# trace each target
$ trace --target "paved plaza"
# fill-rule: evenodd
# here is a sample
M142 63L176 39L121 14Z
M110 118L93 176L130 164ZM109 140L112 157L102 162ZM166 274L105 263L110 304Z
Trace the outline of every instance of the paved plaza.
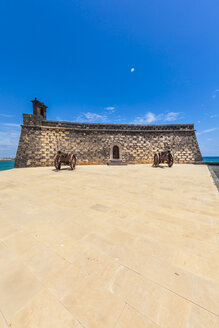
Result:
M51 167L18 169L0 172L0 328L7 328L158 328L217 328L219 324L219 258L218 254L219 202L219 194L207 166L203 165L174 165L171 169L164 165L159 168L154 168L149 165L129 165L127 166L77 166L74 172L67 167L58 172Z

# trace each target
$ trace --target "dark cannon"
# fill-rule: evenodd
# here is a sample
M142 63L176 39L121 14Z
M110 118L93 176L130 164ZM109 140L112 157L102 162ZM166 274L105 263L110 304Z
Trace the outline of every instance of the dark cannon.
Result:
M70 153L66 153L59 151L58 151L54 159L54 165L56 169L60 170L62 164L67 165L69 165L72 170L74 170L76 165L76 156L74 154Z
M154 161L153 166L158 167L160 163L167 163L169 167L172 167L173 163L173 157L170 151L171 150L167 150L167 151L160 152L154 155Z

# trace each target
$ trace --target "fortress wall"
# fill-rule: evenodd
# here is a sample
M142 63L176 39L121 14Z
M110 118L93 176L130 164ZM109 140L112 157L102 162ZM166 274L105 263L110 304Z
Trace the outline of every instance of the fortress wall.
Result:
M152 163L153 159L154 153L165 150L169 147L172 151L175 163L192 163L203 160L202 158L197 141L193 124L179 125L134 125L100 124L76 123L65 122L48 121L34 115L24 114L24 124L23 124L14 167L41 166L53 165L53 159L58 150L68 152L72 152L76 154L78 164L106 164L110 157L110 149L113 144L120 144L122 152L122 160L128 163Z

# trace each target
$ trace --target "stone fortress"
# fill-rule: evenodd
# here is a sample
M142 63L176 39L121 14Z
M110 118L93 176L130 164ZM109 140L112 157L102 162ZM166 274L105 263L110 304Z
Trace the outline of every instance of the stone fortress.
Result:
M58 150L65 152L72 152L76 154L78 164L119 164L152 163L155 152L171 149L175 163L193 163L202 161L202 157L195 134L194 124L145 125L123 124L108 124L78 123L46 120L46 114L47 106L36 99L32 101L33 105L33 114L23 114L23 122L15 163L15 167L49 166L53 164L54 157Z

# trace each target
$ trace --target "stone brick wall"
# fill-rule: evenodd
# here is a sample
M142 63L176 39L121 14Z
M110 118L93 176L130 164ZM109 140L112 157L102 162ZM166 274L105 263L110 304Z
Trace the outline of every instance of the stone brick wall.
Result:
M21 133L14 167L41 166L53 165L53 160L55 155L58 150L76 153L78 164L106 164L110 157L110 150L113 144L119 144L122 151L122 160L128 163L152 163L153 159L154 153L170 148L171 149L176 163L192 163L203 160L202 158L197 141L193 124L170 125L152 125L100 124L78 123L51 121L47 121L36 115L23 114L24 122Z

